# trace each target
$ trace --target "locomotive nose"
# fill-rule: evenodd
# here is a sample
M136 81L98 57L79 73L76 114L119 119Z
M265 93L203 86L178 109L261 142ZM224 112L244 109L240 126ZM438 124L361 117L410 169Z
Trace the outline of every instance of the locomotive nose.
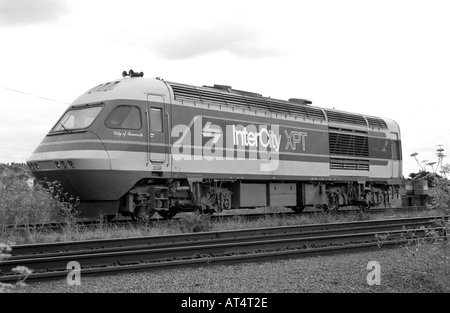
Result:
M39 180L46 181L56 181L60 182L66 192L71 195L84 199L96 200L108 195L99 193L96 187L104 184L106 179L104 173L111 171L111 162L107 151L101 139L93 132L87 131L82 133L73 133L47 136L37 148L27 162L32 171L34 176Z

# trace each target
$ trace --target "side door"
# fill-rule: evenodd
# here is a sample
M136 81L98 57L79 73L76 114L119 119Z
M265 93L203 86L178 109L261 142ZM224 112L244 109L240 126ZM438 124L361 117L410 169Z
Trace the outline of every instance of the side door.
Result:
M169 159L168 156L168 113L166 110L166 106L164 97L160 95L147 94L147 100L148 106L146 112L148 140L148 159L147 164L151 163L154 165L163 165L168 166Z

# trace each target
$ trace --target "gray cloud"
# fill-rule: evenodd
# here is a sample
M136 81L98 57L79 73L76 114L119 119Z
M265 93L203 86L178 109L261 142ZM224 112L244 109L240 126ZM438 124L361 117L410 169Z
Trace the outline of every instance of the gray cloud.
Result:
M148 48L162 57L168 59L177 60L188 59L207 54L224 51L234 55L246 58L253 58L257 59L279 55L282 52L267 45L261 39L261 35L258 31L236 26L228 25L226 26L217 26L206 29L187 29L165 34L164 38L157 38L147 45Z
M0 25L11 27L24 26L47 23L55 21L63 14L68 13L67 3L63 0L0 0Z

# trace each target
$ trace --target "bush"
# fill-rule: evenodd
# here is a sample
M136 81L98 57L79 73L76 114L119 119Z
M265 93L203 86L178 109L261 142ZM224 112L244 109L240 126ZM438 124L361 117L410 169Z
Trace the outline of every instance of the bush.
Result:
M44 184L38 183L33 186L29 185L27 178L23 178L21 174L15 173L11 175L4 175L0 176L0 238L7 238L17 231L19 225L28 225L24 228L21 228L25 233L26 240L34 242L36 238L44 230L45 223L54 222L69 222L73 221L73 212L78 200L65 194L58 182L45 182Z

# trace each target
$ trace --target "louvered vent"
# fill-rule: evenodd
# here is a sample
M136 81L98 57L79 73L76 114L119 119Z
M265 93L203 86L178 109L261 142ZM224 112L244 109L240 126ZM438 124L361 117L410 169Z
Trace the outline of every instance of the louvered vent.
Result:
M330 158L330 169L343 170L350 170L365 171L369 171L369 160L359 159L352 159L334 158Z
M369 157L368 138L367 136L329 132L329 146L330 154L351 156L358 157Z
M376 117L367 117L366 115L366 119L367 119L369 123L369 127L385 129L387 129L387 126L384 120Z
M291 102L285 104L289 106L291 113L294 114L304 116L311 118L314 118L326 120L323 111L320 109L315 108L307 105L303 105L297 104Z
M89 94L94 92L107 91L114 89L121 81L116 81L114 82L110 82L102 84L99 85L87 91L86 93Z
M366 120L365 120L363 116L359 115L341 112L329 110L325 110L326 113L328 117L328 121L330 122L334 122L350 124L365 126L367 126Z
M275 113L297 115L313 119L319 119L326 120L322 110L311 106L292 103L285 101L255 96L249 96L218 90L211 88L199 88L191 86L169 83L173 90L175 99L182 101L186 101L208 103L222 105L238 106L253 110L269 111Z

